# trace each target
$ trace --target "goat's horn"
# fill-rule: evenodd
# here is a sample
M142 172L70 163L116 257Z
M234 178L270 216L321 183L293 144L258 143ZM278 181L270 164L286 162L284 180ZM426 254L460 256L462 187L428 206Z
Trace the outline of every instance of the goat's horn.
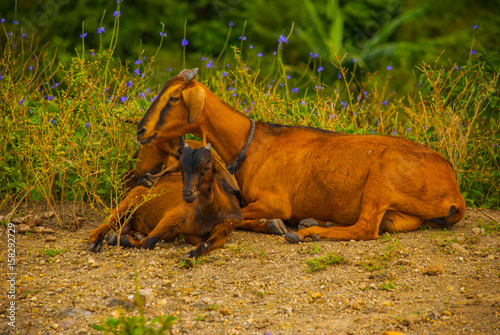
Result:
M190 69L185 69L180 72L179 75L179 76L183 77L188 84L190 83L197 74L198 70L198 68L196 68L189 70Z
M184 143L184 148L189 147L188 143Z
M204 148L208 150L212 149L211 148L211 144L209 142Z

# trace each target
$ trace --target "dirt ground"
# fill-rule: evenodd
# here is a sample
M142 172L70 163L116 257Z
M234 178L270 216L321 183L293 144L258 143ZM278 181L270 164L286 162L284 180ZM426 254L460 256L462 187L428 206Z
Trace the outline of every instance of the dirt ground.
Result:
M215 251L190 268L180 263L180 256L193 247L184 243L161 243L154 251L125 249L107 246L98 254L88 252L88 234L101 223L103 217L90 208L83 207L79 211L81 228L74 230L62 229L56 218L44 219L37 224L55 230L55 234L30 233L16 234L15 299L10 299L4 292L0 298L0 334L100 334L91 327L121 313L138 316L138 309L126 300L135 290L133 264L137 264L139 288L151 291L146 296L145 317L149 319L162 314L177 316L173 333L200 334L382 334L386 331L396 331L406 334L500 334L500 212L485 210L469 209L465 219L450 230L423 229L414 232L385 235L375 241L323 241L289 244L282 237L235 230L223 248ZM334 254L344 257L344 261L319 270L307 265L307 261ZM1 286L10 289L6 248L2 248ZM40 215L46 208L18 208L17 218L32 212ZM15 328L9 325L9 304L15 300ZM7 232L1 231L0 242L7 246ZM69 220L64 225L74 225Z

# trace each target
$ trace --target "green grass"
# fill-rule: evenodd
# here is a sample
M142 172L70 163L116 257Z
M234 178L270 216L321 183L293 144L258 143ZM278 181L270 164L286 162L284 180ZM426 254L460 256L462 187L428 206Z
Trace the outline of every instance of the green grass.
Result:
M311 246L309 246L305 249L299 250L299 253L302 254L316 254L320 252L321 251L321 247L316 244L318 243L313 242Z
M263 60L253 53L242 56L238 47L224 45L219 67L207 67L207 60L186 67L200 67L199 79L217 95L234 107L250 115L253 119L291 125L311 126L351 134L378 134L403 136L430 146L450 160L454 164L459 185L468 206L500 209L499 91L499 63L495 54L479 50L464 64L456 64L447 54L433 64L422 63L415 71L414 91L407 93L389 90L392 72L384 68L376 76L366 73L361 65L353 64L348 55L333 52L331 61L343 76L330 82L323 82L315 67L299 69L285 64L286 45L274 56L265 60L270 64L265 71L259 67ZM154 80L155 55L146 54L140 49L135 59L119 59L113 53L117 43L131 43L113 38L109 46L102 45L91 51L82 39L82 48L66 57L67 61L56 64L54 56L46 53L44 48L37 45L35 39L19 41L6 22L4 31L3 55L0 61L0 93L2 104L0 115L0 156L0 208L8 204L13 209L24 200L44 202L55 211L63 201L84 201L109 211L123 196L123 176L133 163L131 158L137 147L135 140L136 121L144 114L163 84ZM118 24L110 34L118 37ZM477 45L477 35L473 35L473 45ZM165 72L165 80L175 74Z
M67 251L66 249L55 249L47 248L43 250L43 254L47 255L45 256L53 257L57 255L61 254Z
M348 262L344 257L340 255L335 252L332 252L320 257L316 257L306 261L307 266L306 271L310 273L310 272L314 272L326 269L328 265L340 264L344 264Z
M500 222L492 220L493 221L485 222L486 223L480 222L478 223L478 227L480 228L484 228L484 234L500 233Z

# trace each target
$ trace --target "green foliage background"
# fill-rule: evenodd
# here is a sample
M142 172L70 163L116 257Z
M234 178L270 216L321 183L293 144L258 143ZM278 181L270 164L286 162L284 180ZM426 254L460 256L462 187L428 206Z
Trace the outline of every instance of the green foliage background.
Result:
M85 201L111 207L123 195L122 176L131 165L131 157L136 149L133 120L142 116L165 81L185 67L199 67L200 80L227 102L255 119L279 123L312 126L353 134L380 134L404 136L430 146L445 156L455 165L461 190L469 206L500 208L499 62L500 18L486 0L471 5L446 1L436 3L424 0L387 2L378 0L344 1L279 0L275 1L165 1L123 2L50 0L36 3L23 1L0 4L1 31L0 88L0 156L0 206L25 200L46 201L50 206L66 200ZM180 44L184 37L190 42L184 49ZM278 47L280 35L288 40ZM105 33L97 34L98 27L105 27Z

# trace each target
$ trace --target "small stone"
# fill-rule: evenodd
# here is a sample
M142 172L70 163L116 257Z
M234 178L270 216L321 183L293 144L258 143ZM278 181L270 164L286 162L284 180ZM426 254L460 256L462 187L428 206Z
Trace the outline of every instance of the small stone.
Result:
M402 324L406 326L407 327L412 326L410 325L414 324L418 323L421 319L421 318L414 314L410 314L406 316L402 319Z
M451 243L450 247L456 251L460 253L467 254L469 254L469 251L467 250L462 246L456 243Z
M53 235L48 235L45 237L45 241L48 242L54 242L56 241L56 237Z
M55 323L51 325L52 328L56 330L60 327L59 326L57 323Z
M42 232L44 234L55 234L55 230L50 228L44 228Z
M11 222L17 225L22 224L24 224L24 220L21 218L15 218L11 220Z
M44 219L49 219L55 216L55 213L52 211L45 211L47 212L43 212L39 215Z
M428 314L428 318L432 320L438 320L439 318L438 314L435 312L433 311Z
M108 307L118 307L123 308L127 311L133 311L136 307L135 305L126 301L117 298L113 298L109 300L108 301L106 304Z
M205 304L203 302L199 301L195 302L191 304L192 307L201 308L205 308Z
M42 224L42 219L40 216L36 215L36 216L32 214L28 214L21 220L23 220L25 224L29 225L31 227L35 227Z
M29 232L31 232L31 229L29 225L22 223L20 225L19 223L18 229L18 233L23 234Z
M443 313L444 315L448 316L452 316L452 312L448 310L444 310Z
M429 265L424 268L422 272L424 274L431 276L436 276L442 274L443 272L442 266L438 264L433 264L435 265Z
M59 311L55 316L58 318L66 318L70 317L75 318L79 318L83 316L87 316L91 315L91 312L80 308L68 307Z
M481 231L481 229L479 228L473 228L472 231L474 234L479 234Z
M311 298L316 299L321 297L321 293L320 292L316 292L316 293L311 294Z
M232 310L229 309L225 307L223 307L219 309L219 313L224 316L228 316L233 314Z
M35 233L41 233L46 229L42 226L33 226L31 229L32 232Z

